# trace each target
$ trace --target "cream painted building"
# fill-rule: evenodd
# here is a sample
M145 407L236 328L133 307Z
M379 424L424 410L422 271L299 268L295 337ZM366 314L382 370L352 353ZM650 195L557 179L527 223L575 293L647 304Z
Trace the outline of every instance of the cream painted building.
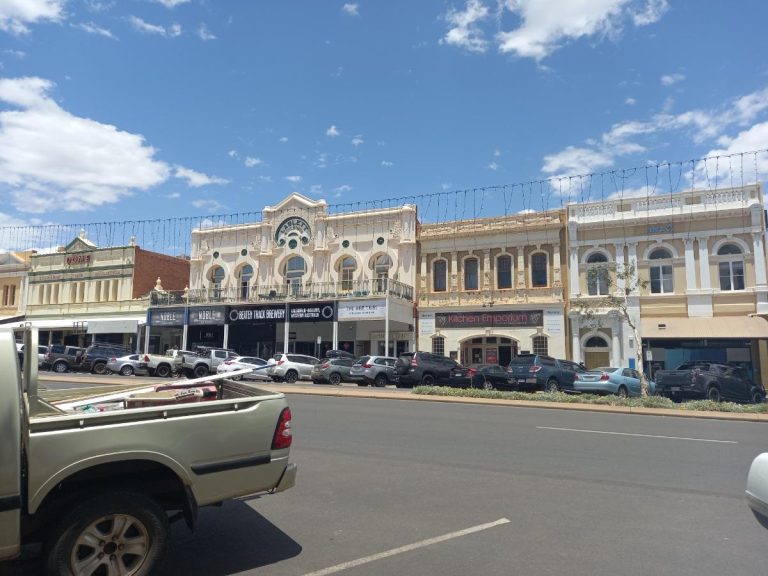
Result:
M561 358L566 358L563 285L566 278L563 262L565 236L564 211L549 212L421 225L419 234L420 268L418 289L419 329L418 349L452 356L462 363L496 363L506 366L512 357L524 352L542 353Z
M23 252L10 252L0 253L0 323L11 322L24 315L26 307L27 284L30 265L30 258L35 252L30 250Z
M629 298L630 316L639 329L644 349L645 371L652 374L659 369L672 369L684 361L703 359L743 366L757 379L766 380L766 343L768 323L751 315L768 313L768 282L766 277L765 220L761 186L755 186L714 191L689 191L668 195L605 201L568 207L569 314L572 357L590 367L609 365L633 366L637 344L627 323L615 311L595 309L596 314L590 319L580 312L579 302L598 302L611 285L620 291L624 285L614 275L631 263L641 281ZM608 273L615 282L605 282L600 275Z

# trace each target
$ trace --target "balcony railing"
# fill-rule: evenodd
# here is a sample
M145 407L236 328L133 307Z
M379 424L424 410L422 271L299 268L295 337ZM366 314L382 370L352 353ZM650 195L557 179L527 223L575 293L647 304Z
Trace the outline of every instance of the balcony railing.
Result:
M351 299L368 298L381 298L388 294L391 297L413 302L413 287L391 279L378 279L347 282L326 282L299 284L260 285L237 288L224 288L192 289L181 291L152 291L150 299L152 306L181 306L189 304L226 303L265 303L286 301Z

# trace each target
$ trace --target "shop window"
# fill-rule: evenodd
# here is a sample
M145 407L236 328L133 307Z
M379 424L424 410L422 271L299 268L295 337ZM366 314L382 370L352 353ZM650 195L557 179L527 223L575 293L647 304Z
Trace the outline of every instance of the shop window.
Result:
M673 268L671 263L672 255L666 248L657 248L650 253L649 258L652 262L650 268L650 277L651 293L658 294L668 294L674 292L673 277Z
M547 254L539 252L532 255L531 258L531 277L532 287L548 287L548 269Z
M464 290L478 290L479 286L479 260L476 258L468 258L464 260Z
M736 244L724 244L718 251L717 255L726 258L721 258L718 264L720 284L720 289L724 291L736 291L745 289L744 269L743 255L741 249Z
M385 292L387 285L387 280L389 277L389 272L392 266L392 260L387 254L381 254L375 259L374 266L374 274L376 282L376 288L378 292Z
M438 260L433 263L433 292L442 292L446 291L447 285L447 264L446 260Z
M609 291L609 272L607 266L608 260L604 253L596 252L587 257L587 281L588 293L590 296L601 295L608 295Z
M222 294L222 286L225 275L224 269L220 266L214 266L208 270L208 280L210 284L210 296L216 299L220 298Z
M497 289L508 289L512 288L512 258L508 255L503 255L498 257L496 262L497 266Z
M253 275L253 269L251 265L246 265L240 268L239 275L239 286L240 298L245 299L249 298L250 285Z
M285 268L284 276L288 285L290 293L294 296L300 292L302 284L302 279L306 271L306 264L304 259L299 256L294 256L287 261Z
M533 354L540 355L548 355L548 337L541 335L537 335L532 338L532 350Z
M350 256L347 256L342 259L339 264L339 275L341 282L341 291L349 291L353 290L354 279L354 275L357 268L357 264L354 258Z
M436 336L432 338L432 353L439 355L444 355L445 345L445 338L441 336Z

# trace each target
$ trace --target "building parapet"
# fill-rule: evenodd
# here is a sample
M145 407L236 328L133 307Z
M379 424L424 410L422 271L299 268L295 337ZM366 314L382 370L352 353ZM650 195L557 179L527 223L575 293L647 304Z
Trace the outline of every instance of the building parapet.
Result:
M439 292L421 293L418 298L420 307L430 308L448 306L471 305L499 306L530 303L545 304L563 304L563 287L545 287L543 288L508 289L503 290L495 289L486 289L474 291Z

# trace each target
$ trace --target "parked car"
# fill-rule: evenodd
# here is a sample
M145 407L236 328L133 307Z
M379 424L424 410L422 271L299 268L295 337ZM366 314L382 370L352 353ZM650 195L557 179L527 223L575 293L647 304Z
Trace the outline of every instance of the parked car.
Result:
M48 346L42 345L38 345L38 367L42 367L45 357L45 356L48 351ZM17 351L20 363L23 363L25 350L23 344L17 344Z
M217 373L220 374L246 369L252 369L251 373L231 377L236 380L244 379L251 380L272 381L266 372L267 361L258 357L238 356L229 358L217 366Z
M762 453L755 458L752 463L748 474L746 496L747 502L755 517L762 526L768 529L768 453Z
M56 344L51 346L49 350L44 357L42 366L40 367L59 373L63 373L77 368L78 359L78 355L82 353L85 349L77 346L69 346L61 344Z
M693 398L704 398L717 402L724 400L740 402L762 403L765 399L765 391L761 385L756 385L742 368L722 364L697 361L684 363L675 370L658 370L654 375L657 393L670 397L675 400L681 400Z
M449 383L451 387L470 388L477 388L489 390L499 389L500 390L508 390L513 389L515 385L511 383L507 372L505 368L497 364L471 364L465 367L459 366L452 371Z
M518 390L534 391L541 390L548 392L555 392L560 390L573 391L576 378L576 369L573 362L563 363L557 359L546 355L534 354L522 354L512 358L506 370L511 381L514 381Z
M267 374L276 382L284 382L293 383L300 379L310 379L313 366L319 362L317 358L310 356L298 354L287 354L277 353L268 362Z
M234 350L217 348L203 347L198 347L195 353L184 353L182 356L181 369L188 378L201 378L208 375L217 373L218 366L230 358L239 356Z
M79 356L76 364L81 370L98 374L105 374L107 370L107 363L110 358L116 358L130 355L132 351L122 346L111 344L93 344L85 349Z
M395 372L398 378L396 387L412 387L416 385L430 386L435 385L449 385L451 372L460 365L457 362L447 357L436 354L424 352L405 352L398 357L395 367Z
M338 386L342 381L351 382L350 370L355 362L353 358L345 358L339 357L337 358L328 358L314 365L311 372L311 378L314 383L330 383Z
M630 397L641 396L641 390L640 373L634 369L619 367L598 367L578 374L574 386L575 391L584 393L605 394L614 394L624 397ZM648 394L652 396L655 392L655 382L648 380Z
M323 357L328 358L345 358L356 359L356 356L352 353L345 350L327 350Z
M398 378L395 372L395 366L398 358L382 356L362 356L352 366L350 372L350 379L361 386L367 386L371 384L379 387L383 387L389 384L397 382Z
M149 375L148 365L143 359L143 355L135 354L118 357L113 357L108 360L106 364L106 369L113 373L117 373L123 376L140 375Z

